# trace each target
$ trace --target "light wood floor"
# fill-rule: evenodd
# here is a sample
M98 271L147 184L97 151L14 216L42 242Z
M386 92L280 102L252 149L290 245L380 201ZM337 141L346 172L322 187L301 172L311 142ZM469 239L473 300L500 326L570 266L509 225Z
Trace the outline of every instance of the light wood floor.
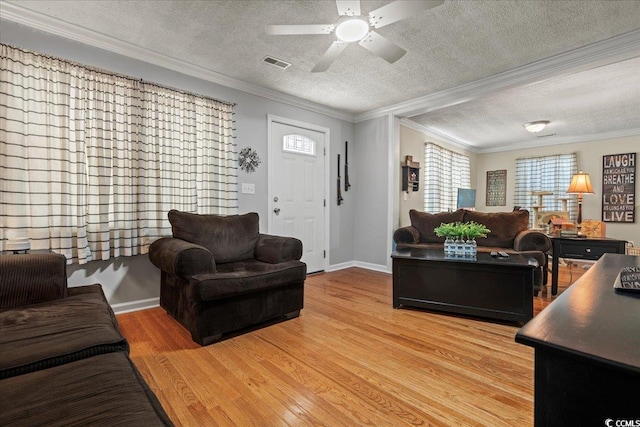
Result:
M496 323L423 311L391 308L391 275L355 268L309 276L305 288L305 306L299 317L204 347L194 344L186 331L160 308L118 315L120 326L131 345L132 359L177 426L377 426L429 425L438 426L527 426L533 425L533 349L513 342L518 325ZM542 310L554 299L543 291L535 300L535 312ZM560 274L560 290L566 289L569 275ZM573 280L584 271L574 268Z

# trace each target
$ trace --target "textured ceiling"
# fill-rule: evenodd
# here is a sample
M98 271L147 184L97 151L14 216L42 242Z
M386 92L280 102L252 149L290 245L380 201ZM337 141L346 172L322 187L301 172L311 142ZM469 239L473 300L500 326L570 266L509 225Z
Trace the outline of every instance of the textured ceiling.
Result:
M309 72L334 40L334 35L270 36L263 31L266 24L332 24L339 18L336 6L332 0L312 1L257 0L227 1L59 1L15 1L7 2L116 39L243 81L357 115L465 85L635 30L640 29L640 1L539 1L490 1L448 0L442 5L382 28L377 31L409 52L395 64L389 64L356 44L349 45L335 63L324 73ZM535 137L523 132L522 122L544 119L553 121L548 133L559 139L640 129L640 68L638 60L629 60L520 87L514 87L466 102L415 116L412 120L453 140L480 150L525 143ZM287 70L281 70L260 61L266 54L291 63ZM362 0L363 15L390 2Z

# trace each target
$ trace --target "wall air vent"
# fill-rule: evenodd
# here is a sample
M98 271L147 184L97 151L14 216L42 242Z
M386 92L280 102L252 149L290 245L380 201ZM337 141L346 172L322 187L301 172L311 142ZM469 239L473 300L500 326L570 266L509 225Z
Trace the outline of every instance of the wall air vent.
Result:
M269 56L267 56L262 59L263 63L264 62L284 70L288 68L291 64L282 60Z

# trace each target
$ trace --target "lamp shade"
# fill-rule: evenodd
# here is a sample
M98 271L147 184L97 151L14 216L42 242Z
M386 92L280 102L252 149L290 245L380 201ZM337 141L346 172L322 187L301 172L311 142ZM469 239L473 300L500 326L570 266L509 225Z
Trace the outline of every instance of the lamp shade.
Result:
M590 194L594 193L590 180L589 174L579 170L579 173L574 174L568 189L566 192L572 194L583 194L587 193Z

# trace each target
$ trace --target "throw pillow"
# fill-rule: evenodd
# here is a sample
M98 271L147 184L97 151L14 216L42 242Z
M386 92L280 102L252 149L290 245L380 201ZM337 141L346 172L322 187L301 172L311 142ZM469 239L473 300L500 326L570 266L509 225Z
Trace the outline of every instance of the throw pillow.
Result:
M419 231L420 235L420 243L443 243L445 239L442 237L437 237L434 232L434 229L438 227L443 223L459 222L463 220L464 211L460 209L453 212L444 212L433 214L411 209L409 213L411 225Z

